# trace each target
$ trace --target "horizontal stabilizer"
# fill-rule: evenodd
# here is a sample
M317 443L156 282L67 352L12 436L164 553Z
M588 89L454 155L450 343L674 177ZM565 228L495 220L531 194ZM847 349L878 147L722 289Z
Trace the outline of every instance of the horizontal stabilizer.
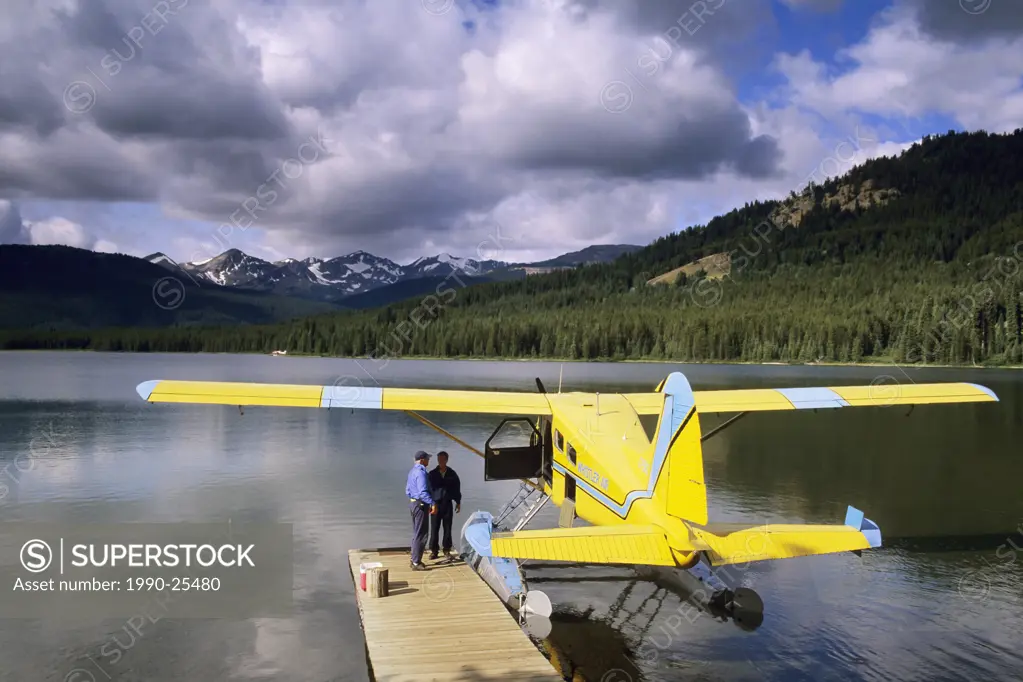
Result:
M675 566L675 561L663 530L655 526L637 526L622 525L610 526L535 530L506 533L495 533L490 540L493 556L511 558L582 563Z
M893 405L917 405L999 401L996 394L985 386L969 383L942 383L920 384L879 383L866 386L847 386L694 391L695 404L699 413L731 413L757 411L820 409L847 407L881 407ZM637 393L624 395L640 415L660 414L665 397L660 393Z
M705 553L712 566L863 550L882 546L880 528L874 522L864 518L863 513L849 506L845 525L808 525L790 524L751 526L740 524L710 524L702 528L692 528L697 543L705 546Z

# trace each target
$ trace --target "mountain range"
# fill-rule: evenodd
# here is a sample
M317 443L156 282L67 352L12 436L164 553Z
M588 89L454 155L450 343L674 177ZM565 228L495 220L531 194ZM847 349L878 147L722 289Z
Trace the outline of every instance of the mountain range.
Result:
M478 282L509 279L587 264L609 262L622 255L642 248L634 245L597 245L538 263L510 263L494 260L479 260L455 257L446 253L417 259L405 266L362 250L330 259L310 258L299 260L292 258L271 262L252 256L233 248L203 262L177 263L163 253L151 253L146 260L183 274L197 284L207 282L225 287L264 292L328 302L340 302L387 286L422 278L444 278L454 273ZM372 300L388 300L387 296L376 295ZM398 290L415 290L405 287Z
M423 292L434 294L429 273L341 299L347 308L361 298L365 307L388 305L384 310L346 310L265 325L178 326L162 329L100 329L87 331L0 331L0 347L193 352L287 352L345 357L475 357L651 360L677 362L894 362L900 364L1023 365L1023 131L1008 134L960 133L925 137L896 157L879 157L783 200L753 201L709 221L663 237L614 261L477 286L445 299L441 310L423 305ZM0 257L0 275L35 287L37 280L70 275L36 263L11 276ZM561 267L559 259L532 265L538 270ZM134 258L138 264L166 274L160 266Z
M166 269L143 259L121 254L102 253L61 245L0 245L0 329L40 330L81 330L105 327L147 327L191 325L227 325L243 323L260 324L337 311L339 307L329 303L210 284L199 286L183 275L171 276Z
M142 258L57 245L0 245L0 329L30 331L66 331L104 328L266 324L344 310L378 307L434 292L453 273L458 273L458 287L524 277L528 274L575 266L639 249L634 246L596 246L556 258L557 264L531 268L514 264L458 258L445 254L420 258L405 266L363 251L329 259L308 258L269 262L233 249L199 263L177 263L161 252Z

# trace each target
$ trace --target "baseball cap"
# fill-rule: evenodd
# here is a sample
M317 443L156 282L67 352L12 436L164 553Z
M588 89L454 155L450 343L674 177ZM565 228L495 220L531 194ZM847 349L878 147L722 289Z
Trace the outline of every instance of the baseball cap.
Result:
M428 459L432 456L430 454L424 451L420 450L415 453L414 458L415 461L418 461L422 459Z

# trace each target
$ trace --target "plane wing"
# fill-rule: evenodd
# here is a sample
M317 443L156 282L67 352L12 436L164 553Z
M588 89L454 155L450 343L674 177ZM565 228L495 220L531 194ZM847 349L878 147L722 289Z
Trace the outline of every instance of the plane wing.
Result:
M552 414L547 398L538 393L366 387L354 385L332 385L328 386L197 381L155 380L141 383L136 389L141 398L150 402L217 404L236 406L259 406L372 409L407 411L481 413L531 416Z
M912 405L999 401L995 393L986 387L970 383L892 384L884 383L865 386L853 386L693 391L696 407L699 413L729 413L761 411L838 408L843 407L879 407L893 405ZM659 393L634 393L624 395L640 415L660 414L663 403L663 395Z
M226 405L377 409L407 411L481 413L509 415L551 415L551 407L544 394L507 391L479 391L367 387L355 385L305 385L163 380L139 383L137 391L142 398L150 402L219 404ZM984 386L968 383L934 383L930 384L884 384L861 386L693 391L696 407L699 413L712 413L932 404L999 401L994 392ZM640 415L661 414L665 394L660 392L623 394Z
M546 529L493 534L490 540L491 554L497 557L599 564L649 565L677 566L663 530L655 526L617 525L558 529Z

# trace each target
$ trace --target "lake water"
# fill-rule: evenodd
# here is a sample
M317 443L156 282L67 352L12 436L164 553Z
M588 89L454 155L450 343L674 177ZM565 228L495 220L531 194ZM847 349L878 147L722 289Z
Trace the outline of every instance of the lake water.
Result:
M189 379L330 384L349 374L369 384L535 391L534 376L556 391L561 376L563 390L650 391L669 371L682 370L696 389L960 381L985 384L1002 398L997 404L872 408L750 415L706 443L705 461L712 520L730 521L840 523L850 503L881 525L885 549L754 565L738 577L764 597L765 623L752 633L703 615L690 621L679 597L614 568L539 568L526 575L558 605L551 640L588 680L1006 680L1023 678L1023 553L1023 461L1023 373L1007 371L747 366L495 362L391 361L385 368L346 360L219 355L135 355L72 353L0 353L0 516L5 521L102 523L263 521L295 524L294 615L287 619L161 620L127 642L123 619L4 620L0 625L0 679L13 681L170 680L277 680L283 682L367 680L365 653L346 556L349 548L407 544L410 529L403 487L413 451L446 449L464 484L463 512L498 509L517 489L514 483L483 483L482 460L401 413L269 408L145 404L134 387L147 379ZM437 422L479 448L498 421L484 416L439 415ZM117 635L124 654L114 663L99 653ZM529 527L557 524L557 509L551 505ZM420 642L418 646L444 646L441 632ZM721 420L708 415L702 424L705 431Z

